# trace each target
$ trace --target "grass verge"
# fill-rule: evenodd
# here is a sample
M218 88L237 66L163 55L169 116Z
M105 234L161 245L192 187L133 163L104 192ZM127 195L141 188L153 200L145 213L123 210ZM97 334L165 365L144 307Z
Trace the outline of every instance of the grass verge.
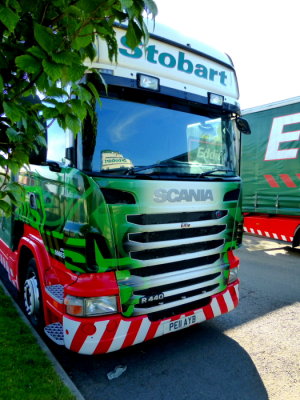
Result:
M76 398L63 383L57 374L52 365L37 343L28 326L22 321L12 303L12 301L4 292L0 285L0 391L0 400L73 400Z

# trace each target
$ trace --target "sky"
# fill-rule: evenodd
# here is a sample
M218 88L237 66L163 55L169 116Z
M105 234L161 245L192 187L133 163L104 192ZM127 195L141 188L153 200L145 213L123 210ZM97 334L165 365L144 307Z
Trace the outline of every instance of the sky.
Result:
M238 78L240 93L241 110L294 97L300 96L300 5L299 0L204 0L155 0L158 7L158 14L156 21L168 26L185 35L196 39L226 53L232 58Z

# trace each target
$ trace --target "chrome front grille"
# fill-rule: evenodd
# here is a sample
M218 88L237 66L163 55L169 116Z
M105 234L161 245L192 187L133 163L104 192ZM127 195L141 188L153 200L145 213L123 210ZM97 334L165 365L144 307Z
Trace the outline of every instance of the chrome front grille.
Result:
M131 276L118 283L131 287L133 293L127 304L123 304L124 312L130 305L134 304L133 315L149 314L160 316L170 315L177 310L189 309L190 305L203 304L212 295L224 289L226 284L224 274L224 270L229 266L222 263L220 255L224 246L225 240L227 210L214 210L214 211L174 213L166 214L152 214L128 215L127 220L131 226L124 240L124 247L133 260L139 260L140 268L131 269Z

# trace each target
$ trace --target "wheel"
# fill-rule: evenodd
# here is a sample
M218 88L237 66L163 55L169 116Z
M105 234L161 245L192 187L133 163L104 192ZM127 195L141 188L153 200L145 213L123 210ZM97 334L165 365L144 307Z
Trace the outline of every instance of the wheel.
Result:
M31 259L28 264L25 276L25 279L23 287L23 303L25 312L28 318L34 327L38 329L44 327L44 320L42 304L42 299L39 279L35 261L34 259Z

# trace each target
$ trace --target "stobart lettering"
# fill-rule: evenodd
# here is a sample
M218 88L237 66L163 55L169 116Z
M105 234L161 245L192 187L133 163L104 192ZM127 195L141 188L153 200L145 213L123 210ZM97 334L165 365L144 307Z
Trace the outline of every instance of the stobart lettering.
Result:
M194 64L183 51L177 51L177 55L165 52L160 52L155 45L149 45L146 49L146 58L143 50L139 47L137 47L132 51L127 44L125 35L121 39L121 44L126 48L119 48L120 55L127 57L138 59L145 57L148 62L154 64L159 64L164 67L172 69L173 68L177 68L177 70L187 74L193 74L197 77L219 83L225 86L227 85L227 76L226 71L222 70L220 71L206 66L202 64Z
M208 189L200 189L196 190L192 189L183 189L179 190L174 188L167 190L163 189L159 189L154 192L153 201L160 203L168 201L169 202L179 202L186 201L184 202L201 201L209 201L207 200L213 201L213 195L212 190Z

